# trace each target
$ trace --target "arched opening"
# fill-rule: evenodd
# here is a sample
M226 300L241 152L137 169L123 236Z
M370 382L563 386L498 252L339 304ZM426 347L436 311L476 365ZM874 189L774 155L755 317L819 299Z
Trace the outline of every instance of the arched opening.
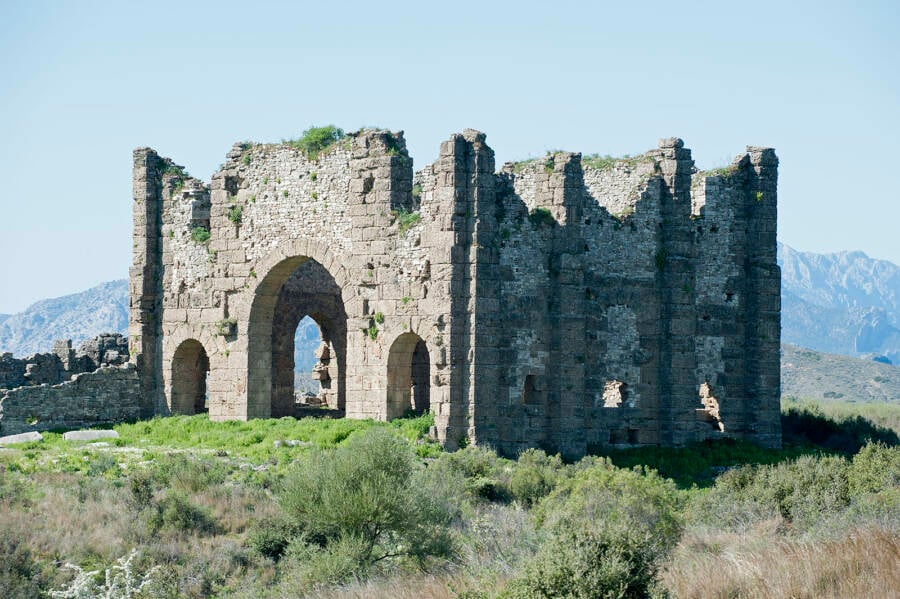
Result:
M297 397L318 397L331 382L331 373L328 367L331 361L331 349L327 343L323 343L321 330L315 319L306 314L300 321L294 334L294 390Z
M387 381L387 418L391 419L403 416L408 413L422 414L430 410L430 356L424 340L414 333L404 333L395 340L390 349L388 358Z
M318 374L325 404L335 411L344 411L346 388L346 341L347 319L340 287L327 269L314 260L304 257L286 259L274 267L258 286L250 314L248 349L248 394L247 417L276 417L301 415L303 405L297 402L295 373L307 349L306 344L310 336L319 339L317 364L313 367ZM309 326L318 331L318 335L304 335L311 332Z
M209 411L206 403L207 387L206 383L209 370L209 360L205 350L198 340L188 339L180 344L174 354L172 364L171 397L170 411L174 414L195 414Z

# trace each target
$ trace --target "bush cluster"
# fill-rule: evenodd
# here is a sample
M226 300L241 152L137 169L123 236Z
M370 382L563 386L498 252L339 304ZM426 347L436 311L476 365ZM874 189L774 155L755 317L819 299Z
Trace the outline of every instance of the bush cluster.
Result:
M346 137L343 130L333 125L328 125L321 127L310 127L303 132L300 138L289 142L290 145L302 151L310 161L317 159L319 155L327 150L335 143Z

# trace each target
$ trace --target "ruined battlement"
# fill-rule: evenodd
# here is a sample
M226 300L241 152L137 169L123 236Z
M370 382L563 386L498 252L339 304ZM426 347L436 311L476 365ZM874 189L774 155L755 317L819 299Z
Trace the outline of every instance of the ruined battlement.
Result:
M317 365L329 405L351 417L394 418L409 410L434 412L437 438L452 448L464 438L511 453L536 445L574 457L601 446L676 444L718 436L745 438L767 445L780 444L779 397L780 273L775 262L777 159L772 149L749 147L726 169L700 173L680 139L670 138L641 156L615 160L564 151L497 169L484 134L469 129L441 144L438 160L415 172L402 133L366 129L339 139L317 154L290 144L236 144L208 185L146 147L134 153L134 261L131 273L131 349L140 371L145 416L207 409L214 420L293 415L293 334L302 316L311 316L320 327L329 358Z

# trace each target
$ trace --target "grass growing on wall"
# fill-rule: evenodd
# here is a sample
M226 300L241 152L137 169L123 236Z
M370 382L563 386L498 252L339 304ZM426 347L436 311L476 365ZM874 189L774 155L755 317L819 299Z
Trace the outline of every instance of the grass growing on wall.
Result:
M302 151L309 160L316 160L320 155L328 150L337 142L344 138L345 134L343 130L333 125L318 127L310 127L303 132L300 138L288 141L289 145Z

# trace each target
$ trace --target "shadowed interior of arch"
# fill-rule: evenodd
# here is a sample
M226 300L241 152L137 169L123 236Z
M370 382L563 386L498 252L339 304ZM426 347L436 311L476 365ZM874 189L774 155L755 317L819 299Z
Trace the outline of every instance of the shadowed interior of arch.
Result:
M387 382L387 419L397 418L409 413L422 414L430 410L430 358L426 343L415 333L404 333L397 338L391 346L388 359Z
M208 411L207 400L207 379L209 372L209 360L205 350L199 340L189 339L181 343L174 353L172 365L172 387L170 411L175 414L194 414Z
M305 317L309 317L319 329L324 349L318 353L328 355L321 360L325 369L319 368L323 392L322 396L332 410L341 411L345 410L346 380L346 350L347 318L340 287L328 270L315 260L303 257L295 257L284 261L273 268L260 283L255 296L250 318L248 357L248 417L277 417L298 415L299 407L295 398L295 346L298 327Z

